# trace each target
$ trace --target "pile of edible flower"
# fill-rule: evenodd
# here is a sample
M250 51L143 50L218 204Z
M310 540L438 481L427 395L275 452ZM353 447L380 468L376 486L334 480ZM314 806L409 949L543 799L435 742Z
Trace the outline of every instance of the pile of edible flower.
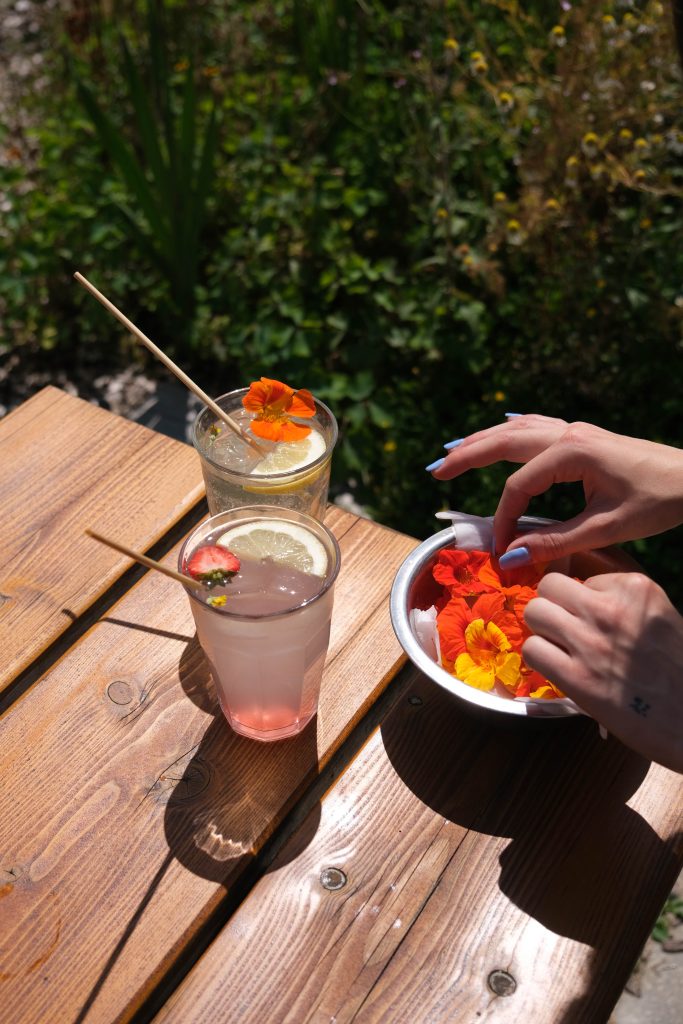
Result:
M541 699L563 698L564 694L542 675L526 666L521 654L522 643L531 634L524 621L524 608L536 594L536 589L545 569L545 565L534 565L508 572L501 571L487 552L447 548L441 550L433 570L433 578L443 591L435 603L440 663L450 674L479 690L505 692L514 697Z
M314 416L316 411L312 394L306 389L296 390L281 382L263 377L258 381L252 382L247 393L242 400L243 407L254 415L250 423L250 429L258 436L269 441L298 441L311 434L311 427L296 422L291 418L309 418Z

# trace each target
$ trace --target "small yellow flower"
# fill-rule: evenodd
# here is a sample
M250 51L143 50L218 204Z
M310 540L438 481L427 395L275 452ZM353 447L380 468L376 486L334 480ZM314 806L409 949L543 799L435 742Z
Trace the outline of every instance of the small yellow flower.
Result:
M514 99L511 93L503 91L498 94L498 101L499 105L503 110L508 111L512 109L514 105Z
M498 402L502 402L506 400L506 393L498 389L494 394L494 401Z
M448 218L448 211L443 207L439 207L436 212L437 218L444 220Z
M578 157L572 154L566 161L566 165L567 169L577 169L580 162Z
M596 156L599 150L599 138L595 132L589 131L583 137L581 145L583 151L586 156L591 157Z
M483 54L478 51L473 51L470 55L469 61L470 63L470 70L473 74L480 75L484 75L488 70L488 64Z
M602 24L603 32L608 35L612 35L617 29L617 24L615 18L609 14L602 15Z
M227 596L223 595L220 596L210 597L207 599L207 603L214 607L223 607L227 602Z
M506 227L507 237L508 242L513 245L518 245L522 243L523 239L521 224L517 219L511 218L513 219L508 220Z
M464 257L463 261L463 265L467 267L472 267L474 264L474 258L470 255L468 255Z
M553 198L548 198L545 203L545 209L550 212L556 212L560 210L560 205L557 200Z
M622 128L619 132L618 137L621 143L630 143L633 138L633 133L630 129L626 128Z
M651 141L653 145L658 146L662 145L664 141L664 137L661 133L656 133L652 136Z
M639 225L642 230L648 230L652 225L651 219L647 217L644 217L640 220Z
M634 174L634 180L639 183L644 182L647 176L646 173L643 169L637 169Z
M396 451L398 446L396 441L392 439L385 441L383 447L385 452L390 453Z
M634 144L634 148L639 151L643 152L649 150L649 144L647 140L641 137L640 137L635 140Z
M452 51L457 56L460 50L460 44L456 39L452 37L448 37L444 42L444 48Z
M493 198L495 203L501 204L507 202L507 196L505 192L501 191L496 191Z
M560 48L566 46L566 36L564 28L560 25L556 25L551 29L549 37L551 45Z
M632 29L636 27L638 23L637 17L631 12L626 12L623 17L623 25L628 28Z

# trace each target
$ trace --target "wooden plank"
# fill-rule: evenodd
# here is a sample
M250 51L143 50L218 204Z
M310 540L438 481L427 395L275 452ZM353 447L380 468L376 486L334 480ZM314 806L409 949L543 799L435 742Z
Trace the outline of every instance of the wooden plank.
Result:
M273 864L157 1016L154 1024L305 1022L421 1024L481 1021L567 1023L606 1021L683 861L683 777L634 756L615 740L601 741L591 721L525 722L503 731L466 715L459 703L412 668L404 673L402 699ZM336 892L320 884L324 869L341 869L349 881Z
M342 567L336 587L332 634L318 717L297 739L264 745L235 736L220 715L183 588L157 573L149 573L0 720L0 776L4 798L0 804L0 980L4 980L0 1022L42 1022L57 1014L62 1021L128 1020L214 912L305 787L328 762L357 717L405 660L388 621L388 595L397 567L416 541L333 508L327 519L341 541Z
M0 644L4 654L0 668L0 693L25 669L129 567L131 561L84 536L84 527L95 526L135 548L146 550L202 499L203 485L199 460L193 449L49 386L0 421Z

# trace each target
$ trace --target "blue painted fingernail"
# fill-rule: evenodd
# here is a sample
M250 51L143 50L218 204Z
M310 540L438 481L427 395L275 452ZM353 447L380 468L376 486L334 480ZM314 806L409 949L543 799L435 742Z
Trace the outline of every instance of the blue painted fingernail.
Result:
M459 446L464 442L464 438L459 438L443 445L443 447L448 450L451 450Z
M524 414L522 414L511 412L507 412L504 414L506 418L510 419L511 418L517 418Z
M444 462L446 458L441 458L424 468L428 471L432 471L438 469Z
M512 569L522 567L530 564L532 560L528 548L524 547L518 547L502 555L499 559L499 564L502 569Z

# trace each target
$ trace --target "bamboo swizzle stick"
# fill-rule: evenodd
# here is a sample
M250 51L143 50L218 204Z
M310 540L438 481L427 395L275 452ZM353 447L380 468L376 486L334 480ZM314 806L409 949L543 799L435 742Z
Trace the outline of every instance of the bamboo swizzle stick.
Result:
M206 588L203 583L189 576L184 575L152 559L141 553L135 551L90 529L85 529L86 535L111 548L133 559L148 568L156 570L181 583L186 586L206 593Z
M221 420L240 436L248 444L262 456L266 454L265 450L227 413L211 398L153 342L108 299L78 271L73 274L76 280L84 287L172 372L186 387L200 398L214 413Z

